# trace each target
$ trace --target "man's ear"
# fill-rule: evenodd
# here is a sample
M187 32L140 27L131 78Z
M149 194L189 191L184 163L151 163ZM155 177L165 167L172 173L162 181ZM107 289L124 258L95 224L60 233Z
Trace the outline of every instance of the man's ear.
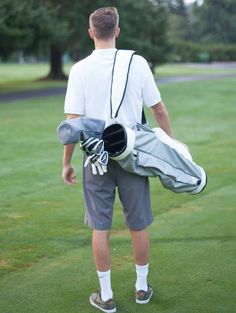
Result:
M117 27L115 35L115 38L119 38L118 37L120 33L120 29L121 28Z
M94 39L94 34L91 28L88 29L88 30L90 38L93 39Z

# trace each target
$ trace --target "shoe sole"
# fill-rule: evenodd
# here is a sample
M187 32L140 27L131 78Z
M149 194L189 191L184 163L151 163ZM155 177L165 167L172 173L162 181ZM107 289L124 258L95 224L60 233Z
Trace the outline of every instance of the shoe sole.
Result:
M144 300L140 300L136 299L136 303L139 304L145 304L149 303L153 294L153 291L152 291L148 299Z
M102 308L92 301L91 297L90 300L90 304L95 307L106 313L115 313L116 312L116 308L115 308L111 310L107 310Z

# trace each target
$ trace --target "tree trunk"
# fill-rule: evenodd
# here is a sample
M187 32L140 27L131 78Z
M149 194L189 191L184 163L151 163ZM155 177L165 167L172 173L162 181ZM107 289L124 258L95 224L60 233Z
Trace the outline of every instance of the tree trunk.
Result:
M46 78L46 79L55 80L66 80L68 77L64 74L63 70L62 53L60 46L55 44L56 45L51 45L50 50L50 71Z

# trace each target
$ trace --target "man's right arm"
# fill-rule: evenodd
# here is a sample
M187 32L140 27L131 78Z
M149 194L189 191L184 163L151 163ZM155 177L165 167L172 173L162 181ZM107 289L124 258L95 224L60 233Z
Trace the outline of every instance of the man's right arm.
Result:
M170 121L168 111L165 105L162 101L160 101L155 105L151 107L153 115L156 121L159 125L166 133L168 135L176 141L183 145L188 150L189 150L188 146L185 144L179 141L174 138L174 135L172 130Z
M69 185L73 185L77 183L73 168L71 164L71 162L75 146L75 144L64 145L63 162L63 164L62 177L65 183ZM80 115L74 114L68 114L67 117L67 119L76 118L80 117Z

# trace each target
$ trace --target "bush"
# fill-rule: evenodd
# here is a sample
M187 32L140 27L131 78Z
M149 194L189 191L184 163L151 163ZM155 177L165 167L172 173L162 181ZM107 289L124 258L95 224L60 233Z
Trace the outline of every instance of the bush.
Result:
M185 62L204 62L206 63L214 61L236 61L236 44L211 43L206 43L208 44L189 42L183 41L180 41L172 43L172 48L170 56L170 61Z

